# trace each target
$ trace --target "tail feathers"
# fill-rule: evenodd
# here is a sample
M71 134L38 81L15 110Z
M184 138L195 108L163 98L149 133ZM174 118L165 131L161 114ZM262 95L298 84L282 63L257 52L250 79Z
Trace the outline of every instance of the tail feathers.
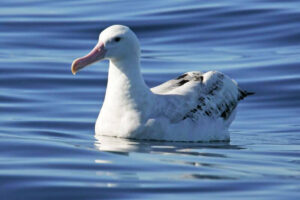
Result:
M238 100L243 100L245 97L256 94L253 92L249 92L245 90L239 89L239 95Z

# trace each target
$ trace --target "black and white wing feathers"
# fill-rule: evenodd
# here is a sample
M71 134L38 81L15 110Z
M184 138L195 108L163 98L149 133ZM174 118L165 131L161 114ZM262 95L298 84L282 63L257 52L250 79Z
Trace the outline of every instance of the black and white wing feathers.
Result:
M231 79L227 76L217 71L210 71L205 73L199 72L188 72L174 79L168 81L158 86L151 89L153 93L164 96L166 100L164 107L165 112L164 115L167 115L171 121L176 122L183 120L190 119L195 121L202 117L207 117L213 119L221 118L227 120L231 115L235 109L239 101L252 93L248 93L237 86L236 82Z

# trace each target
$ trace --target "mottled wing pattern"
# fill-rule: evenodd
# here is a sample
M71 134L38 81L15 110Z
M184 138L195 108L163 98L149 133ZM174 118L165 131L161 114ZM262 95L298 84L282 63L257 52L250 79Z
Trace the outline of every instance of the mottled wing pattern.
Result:
M199 117L206 116L212 118L223 118L225 121L229 118L236 107L239 101L246 97L246 96L250 94L243 90L239 88L235 82L225 75L219 72L214 71L203 74L202 83L205 87L202 87L202 91L200 91L198 100L198 104L193 107L183 118L184 119L189 118L196 121Z
M194 91L193 92L197 93L197 99L191 103L190 103L188 108L179 108L176 110L182 110L182 116L181 120L190 119L196 121L201 117L208 117L213 119L220 118L227 120L230 116L236 107L239 101L245 97L250 94L238 88L237 84L227 76L219 72L214 71L210 71L206 73L196 72L190 72L186 73L155 88L153 91L158 91L161 93L172 93L172 91L176 92L179 88L192 81L196 83L198 87L194 87Z
M191 81L200 81L203 73L201 72L187 72L174 79L172 79L162 84L157 86L158 87L151 88L151 91L155 93L162 94L175 92L173 91L179 88L178 87L182 86Z

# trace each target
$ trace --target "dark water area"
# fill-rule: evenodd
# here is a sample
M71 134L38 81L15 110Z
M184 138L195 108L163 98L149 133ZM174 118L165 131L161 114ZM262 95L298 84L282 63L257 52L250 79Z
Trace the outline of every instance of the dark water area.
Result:
M235 199L299 199L300 195L300 32L300 0L280 0L182 1L110 1L88 0L84 1L32 0L0 1L0 200L89 199ZM108 63L102 62L87 68L74 77L70 70L70 65L75 58L85 55L96 44L100 30L114 24L123 24L131 27L140 39L142 50L142 70L146 83L152 87L187 71L198 71L218 70L231 76L243 88L257 93L240 103L236 119L230 129L231 143L177 143L137 141L113 138L94 138L94 124L102 104L106 88Z

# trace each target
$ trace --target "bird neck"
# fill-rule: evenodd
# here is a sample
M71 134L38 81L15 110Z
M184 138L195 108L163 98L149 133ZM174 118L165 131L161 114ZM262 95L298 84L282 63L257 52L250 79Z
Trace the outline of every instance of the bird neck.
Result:
M108 79L107 89L106 93L105 100L112 101L118 101L118 103L127 104L140 104L142 99L150 94L150 90L145 83L140 71L140 63L139 58L135 57L130 57L132 58L128 58L120 60L110 60L109 66Z

